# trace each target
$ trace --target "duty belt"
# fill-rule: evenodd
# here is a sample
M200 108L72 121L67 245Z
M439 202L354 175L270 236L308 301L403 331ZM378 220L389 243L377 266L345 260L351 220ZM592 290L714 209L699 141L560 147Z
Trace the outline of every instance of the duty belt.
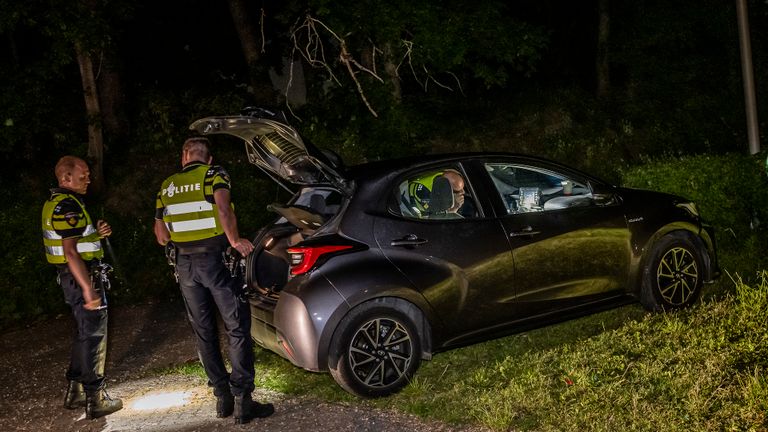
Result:
M205 253L220 252L222 248L211 246L197 246L189 247L181 246L177 245L176 247L178 255L190 255L194 254Z

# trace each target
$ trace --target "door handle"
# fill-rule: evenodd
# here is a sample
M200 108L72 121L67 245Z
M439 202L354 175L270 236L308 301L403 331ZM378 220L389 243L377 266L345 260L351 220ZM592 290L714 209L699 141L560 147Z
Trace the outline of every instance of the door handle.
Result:
M527 226L521 229L521 230L510 233L510 237L521 237L528 236L526 237L534 236L540 234L540 231L534 231L532 227L531 226Z
M400 239L396 239L391 241L391 246L414 246L423 244L428 243L426 239L419 238L416 234L409 234Z

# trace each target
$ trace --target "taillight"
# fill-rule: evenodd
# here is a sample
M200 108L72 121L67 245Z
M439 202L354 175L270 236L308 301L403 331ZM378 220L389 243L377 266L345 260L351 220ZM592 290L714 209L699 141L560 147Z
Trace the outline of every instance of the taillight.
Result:
M306 273L313 267L320 257L327 254L337 252L342 250L351 249L352 245L328 245L324 246L306 246L289 248L287 251L290 255L291 265L291 275L298 275Z

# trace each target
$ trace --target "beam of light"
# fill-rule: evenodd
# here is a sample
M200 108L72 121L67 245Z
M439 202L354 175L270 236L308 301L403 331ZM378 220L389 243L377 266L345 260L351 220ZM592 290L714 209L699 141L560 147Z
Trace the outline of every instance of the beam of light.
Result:
M159 410L182 406L187 404L191 395L191 391L176 391L178 392L156 393L151 394L135 399L131 405L132 409L140 411L149 410Z

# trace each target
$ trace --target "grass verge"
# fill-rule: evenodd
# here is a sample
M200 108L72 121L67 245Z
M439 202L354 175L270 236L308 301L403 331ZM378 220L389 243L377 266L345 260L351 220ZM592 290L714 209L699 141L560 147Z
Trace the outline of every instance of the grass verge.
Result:
M768 335L765 330L768 313L768 272L761 271L755 284L747 285L737 276L730 279L736 287L721 297L711 296L689 310L661 314L648 314L638 306L630 306L436 355L432 361L423 363L411 384L393 397L370 401L355 399L336 386L329 374L315 374L301 370L274 354L257 348L257 385L284 393L308 395L324 400L395 409L450 423L481 425L495 430L686 431L768 430ZM195 367L186 366L185 372L199 374ZM726 276L721 284L730 282Z

